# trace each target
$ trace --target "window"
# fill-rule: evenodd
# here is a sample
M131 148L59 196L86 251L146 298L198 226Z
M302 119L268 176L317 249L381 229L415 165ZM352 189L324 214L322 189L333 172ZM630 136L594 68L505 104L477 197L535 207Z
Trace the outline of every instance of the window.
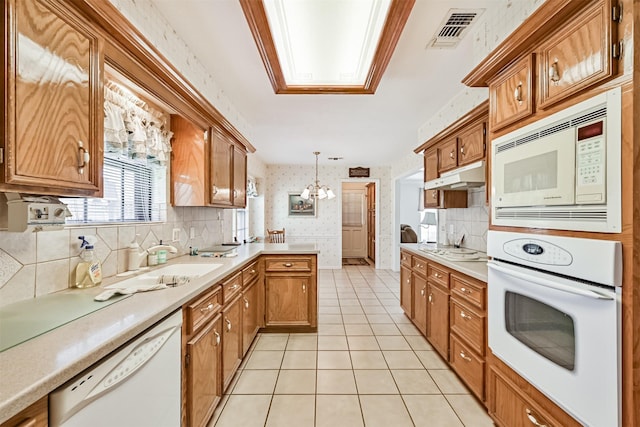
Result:
M114 158L105 156L103 169L104 187L104 198L63 198L62 201L67 204L73 216L67 219L67 223L75 224L88 223L133 222L162 221L166 219L166 167L152 164L146 161L134 160L123 157Z
M236 209L235 212L233 224L233 234L238 242L245 242L249 237L249 217L247 209Z
M433 209L426 209L421 213L420 234L420 241L426 243L436 243L438 240L437 232L438 228L438 217L437 210Z

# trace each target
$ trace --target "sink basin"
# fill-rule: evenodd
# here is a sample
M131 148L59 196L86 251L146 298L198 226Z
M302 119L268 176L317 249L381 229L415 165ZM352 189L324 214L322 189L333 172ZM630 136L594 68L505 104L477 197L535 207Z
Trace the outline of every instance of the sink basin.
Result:
M213 271L222 266L222 264L215 263L209 264L193 264L174 264L159 268L140 275L106 286L105 289L124 289L136 286L143 286L155 284L160 276L164 275L177 276L187 276L191 278L198 278Z

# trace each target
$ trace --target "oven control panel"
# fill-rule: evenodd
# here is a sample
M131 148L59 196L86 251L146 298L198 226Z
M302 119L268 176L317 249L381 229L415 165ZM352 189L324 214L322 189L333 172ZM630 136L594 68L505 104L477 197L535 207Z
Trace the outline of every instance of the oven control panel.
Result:
M508 241L503 244L503 249L505 253L519 259L538 264L564 266L569 265L573 262L573 257L569 252L558 246L549 242L535 239L516 239Z

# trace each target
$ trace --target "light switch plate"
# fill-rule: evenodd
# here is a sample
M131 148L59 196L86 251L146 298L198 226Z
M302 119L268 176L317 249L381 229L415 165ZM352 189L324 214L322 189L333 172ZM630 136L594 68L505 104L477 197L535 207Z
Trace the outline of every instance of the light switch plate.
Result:
M180 228L174 228L172 231L172 241L175 242L179 241L180 237Z

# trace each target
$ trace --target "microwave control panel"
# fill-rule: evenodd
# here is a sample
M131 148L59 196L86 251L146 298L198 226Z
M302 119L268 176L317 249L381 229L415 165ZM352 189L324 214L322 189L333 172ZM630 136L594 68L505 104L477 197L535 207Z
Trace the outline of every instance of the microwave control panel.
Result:
M601 204L606 202L606 150L605 123L604 119L593 123L588 124L577 129L576 153L576 194L575 202L578 204Z

